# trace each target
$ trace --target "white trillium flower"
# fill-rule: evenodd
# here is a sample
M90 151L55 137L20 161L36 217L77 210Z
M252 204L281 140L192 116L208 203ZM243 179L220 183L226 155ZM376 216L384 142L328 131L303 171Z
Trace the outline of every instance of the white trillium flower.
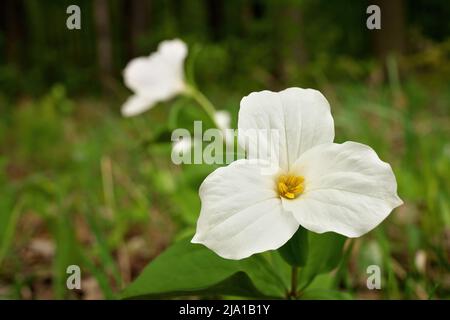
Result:
M373 229L388 216L391 211L403 203L397 195L396 180L390 165L380 160L375 151L368 146L356 142L334 143L334 124L328 101L320 92L312 89L290 88L280 92L261 91L242 98L238 121L238 141L244 140L246 130L275 130L280 134L275 146L273 140L261 142L250 141L251 147L266 148L279 151L276 155L261 152L270 156L253 159L242 159L215 170L203 181L199 192L202 204L197 230L192 242L203 244L224 258L233 259L243 259L253 254L279 248L291 238L300 226L317 233L332 231L350 237L358 237ZM269 174L265 168L276 163L277 170Z
M184 76L184 63L187 53L187 47L185 43L179 39L162 41L158 46L158 50L147 57L139 57L130 61L123 72L125 85L135 93L126 101L122 107L122 114L125 116L134 116L152 108L156 103L168 100L185 91L186 87Z

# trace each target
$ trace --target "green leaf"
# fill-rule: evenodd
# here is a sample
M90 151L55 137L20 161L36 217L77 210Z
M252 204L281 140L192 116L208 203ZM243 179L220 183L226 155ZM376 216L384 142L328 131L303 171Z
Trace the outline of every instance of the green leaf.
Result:
M126 288L122 295L123 299L144 298L158 298L189 295L229 295L260 298L282 298L286 290L281 280L273 270L267 261L260 255L255 256L242 260L229 260L221 258L204 246L190 243L188 238L176 243L151 262L147 266L136 280Z
M301 270L299 281L299 286L303 291L312 281L317 275L329 272L337 266L342 258L343 248L346 238L344 236L331 232L320 234L308 232L308 239L309 247L307 261L305 265Z
M277 274L280 279L282 279L283 283L286 288L290 288L291 284L291 276L292 268L282 257L279 251L280 250L273 250L266 253L265 254L268 258L273 269Z
M280 248L278 250L281 255L286 262L293 266L301 267L305 265L307 259L308 251L308 231L300 226L297 231L289 241Z

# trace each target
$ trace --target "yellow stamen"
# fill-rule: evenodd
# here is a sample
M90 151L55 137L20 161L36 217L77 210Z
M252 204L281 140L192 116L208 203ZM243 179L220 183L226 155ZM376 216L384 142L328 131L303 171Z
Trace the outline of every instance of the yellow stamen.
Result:
M277 183L277 188L279 195L287 199L294 199L304 191L304 178L301 176L297 176L290 174L284 175L279 176Z

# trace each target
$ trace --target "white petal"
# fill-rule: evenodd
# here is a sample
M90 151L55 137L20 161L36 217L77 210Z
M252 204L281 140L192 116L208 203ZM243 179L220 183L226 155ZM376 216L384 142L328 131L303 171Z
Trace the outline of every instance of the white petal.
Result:
M263 91L252 93L242 99L239 114L239 141L241 146L245 148L245 140L248 139L247 152L265 159L276 159L280 167L287 171L302 153L318 144L332 142L334 138L334 124L328 101L319 91L311 89L289 88L280 92ZM255 139L252 130L271 130L271 134L278 136L270 142ZM249 149L257 147L259 154Z
M403 203L397 195L397 185L395 177L389 164L381 161L373 149L365 145L353 142L347 142L343 144L328 143L317 146L309 150L300 157L291 170L305 178L305 192L293 200L283 199L283 207L293 213L300 225L312 231L319 233L331 231L350 237L358 237L370 231L386 218L393 209Z
M148 57L141 57L131 60L126 67L124 71L124 80L126 85L137 94L158 101L162 101L167 100L180 93L185 89L183 66L187 51L185 44L179 40L167 41L160 44L158 51L152 54Z
M283 211L280 199L275 189L275 181L273 176L263 174L261 168L269 163L258 163L254 161L242 159L234 162L228 166L217 169L206 178L200 188L200 195L202 203L202 207L197 226L197 232L191 242L196 243L202 243L222 257L230 259L242 259L256 253L279 248L292 237L298 228L299 224L290 213Z
M218 126L220 130L225 130L230 128L231 120L231 116L229 112L225 110L218 110L220 111L216 111L214 115L214 119Z
M134 116L150 109L154 106L156 102L154 100L144 97L136 95L132 95L134 96L129 97L125 103L123 105L121 111L123 116L130 117L130 116Z
M173 65L182 66L187 55L187 47L185 43L179 39L175 39L173 40L167 40L160 43L158 47L158 52L160 52L165 59Z

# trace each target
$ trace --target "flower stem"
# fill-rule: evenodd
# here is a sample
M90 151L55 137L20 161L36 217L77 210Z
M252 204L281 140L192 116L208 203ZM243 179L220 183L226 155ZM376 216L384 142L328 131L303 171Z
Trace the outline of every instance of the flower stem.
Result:
M194 87L190 86L189 86L186 91L188 95L198 103L204 110L211 119L216 127L218 127L218 125L215 119L215 114L216 110L214 106L211 102L204 94Z
M298 267L294 266L292 266L291 273L291 290L288 296L294 299L297 299L298 295L297 292L298 274Z

